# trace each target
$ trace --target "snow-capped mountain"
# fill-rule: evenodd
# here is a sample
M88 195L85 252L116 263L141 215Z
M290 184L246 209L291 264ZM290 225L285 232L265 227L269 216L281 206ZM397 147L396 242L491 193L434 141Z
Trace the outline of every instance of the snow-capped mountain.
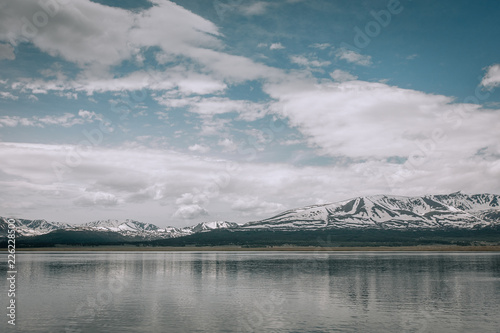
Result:
M236 228L240 226L239 224L233 222L221 221L216 221L212 222L203 222L189 228L191 229L193 233L211 231L211 230L220 229L225 229Z
M124 236L137 237L145 239L157 239L179 237L193 234L194 233L210 231L217 229L234 228L240 226L236 223L223 221L203 222L193 226L179 228L177 227L170 227L160 228L154 224L146 223L128 219L124 221L114 220L102 220L94 221L78 225L73 225L65 223L49 222L42 220L15 219L16 233L21 236L34 236L46 234L52 231L62 229L76 231L82 230L91 231L101 231L116 232ZM0 217L0 231L6 231L7 229L7 218ZM6 232L2 232L2 235L6 235Z
M483 194L467 195L461 192L457 192L446 195L437 195L429 196L433 199L444 203L450 206L466 211L482 211L494 209L498 210L500 207L500 196L492 194Z
M123 222L116 220L102 220L90 222L83 224L82 227L92 228L105 230L112 231L157 231L159 228L155 225L147 223L144 223L128 219Z
M464 228L468 229L479 228L500 224L499 196L488 194L467 195L459 192L446 195L432 195L420 197L387 196L383 195L361 197L330 204L316 205L287 211L265 220L247 223L241 227L247 229L264 229L283 230L334 228L365 229L369 228L384 229L425 229Z
M147 239L166 238L171 237L170 233L165 233L165 230L160 229L158 226L148 223L139 222L134 220L126 219L125 221L113 220L101 220L89 222L72 228L75 230L83 230L104 231L117 232L124 236L139 237Z
M51 232L52 231L60 229L68 229L74 227L71 225L66 223L54 222L49 222L43 219L39 220L14 219L14 224L16 227L16 231L18 235L27 236L34 236ZM0 231L7 230L8 226L7 218L0 217Z
M89 230L112 231L128 236L139 236L152 239L157 238L168 238L184 236L199 232L203 232L220 229L234 228L240 226L236 223L224 221L202 222L197 225L179 228L173 227L160 228L155 225L126 219L123 223L117 220L109 220L89 222L79 227Z
M270 218L241 225L227 221L204 222L188 227L170 227L160 228L156 225L130 220L100 220L78 225L38 220L15 219L17 234L23 236L34 236L46 234L59 229L76 231L80 230L116 232L124 236L148 240L174 238L221 229L229 229L238 231L259 230L283 230L287 231L329 229L393 229L397 230L416 229L444 229L448 228L477 229L492 226L500 226L500 196L491 194L466 195L460 192L443 195L431 195L419 197L411 197L382 195L359 197L335 203L309 206L297 209L289 210ZM0 236L6 236L7 219L0 217Z

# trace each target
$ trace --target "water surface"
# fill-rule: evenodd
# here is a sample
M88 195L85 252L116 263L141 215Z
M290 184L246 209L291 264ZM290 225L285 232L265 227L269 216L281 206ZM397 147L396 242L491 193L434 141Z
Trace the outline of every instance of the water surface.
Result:
M26 332L289 332L500 332L500 253L360 252L207 252L203 253L189 252L26 252L17 254L17 324L14 328L7 324L6 309L2 315L1 331ZM1 278L2 308L7 309L7 280ZM1 265L2 276L6 276L6 265ZM6 263L6 254L0 257Z

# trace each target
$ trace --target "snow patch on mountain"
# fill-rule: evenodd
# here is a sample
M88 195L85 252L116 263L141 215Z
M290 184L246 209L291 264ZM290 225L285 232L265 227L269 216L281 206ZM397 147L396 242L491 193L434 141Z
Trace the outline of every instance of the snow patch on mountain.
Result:
M55 222L49 222L45 220L41 219L34 220L20 219L13 219L15 227L16 233L21 236L34 236L43 234L48 233L55 230L72 228L73 226L69 224L65 223ZM6 231L8 224L8 218L0 217L0 231Z
M500 210L499 206L500 196L489 194L468 195L459 192L446 195L433 195L421 197L413 197L378 195L355 198L335 203L311 206L287 211L265 220L250 222L241 227L245 229L265 229L284 230L328 228L333 229L338 228L361 229L373 228L388 229L423 229L464 228L469 229L480 228L495 225L499 223Z
M116 220L99 220L77 225L39 220L14 219L15 221L16 231L19 236L35 236L45 234L55 230L62 229L76 231L82 230L91 231L99 231L116 232L122 235L132 237L137 237L150 240L178 237L190 235L195 233L227 228L234 228L240 226L236 223L224 221L203 222L196 225L182 228L174 227L170 227L160 228L154 224L146 223L128 219L124 221ZM7 218L0 217L0 231L4 231L0 236L5 236L7 228Z

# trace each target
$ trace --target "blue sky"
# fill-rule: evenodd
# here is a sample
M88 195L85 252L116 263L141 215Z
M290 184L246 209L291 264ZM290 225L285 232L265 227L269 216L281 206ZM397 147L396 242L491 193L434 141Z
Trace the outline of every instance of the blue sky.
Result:
M133 219L163 225L183 226L210 220L248 221L264 218L286 209L373 194L423 195L456 191L500 193L500 130L500 47L498 43L500 6L494 1L346 1L292 0L270 1L112 1L64 0L26 1L1 0L0 5L0 157L0 215L80 223L98 219Z

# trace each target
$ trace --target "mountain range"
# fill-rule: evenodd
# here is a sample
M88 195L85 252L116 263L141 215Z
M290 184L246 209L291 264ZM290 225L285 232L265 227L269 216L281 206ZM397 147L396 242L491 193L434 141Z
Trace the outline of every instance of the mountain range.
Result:
M445 195L430 195L418 197L412 197L385 195L365 196L329 204L315 205L289 210L267 219L240 224L224 221L204 222L188 227L169 227L161 228L153 224L130 220L121 221L115 220L100 220L78 225L40 220L14 219L18 235L26 238L44 235L58 231L64 231L119 234L123 239L140 240L156 240L176 238L219 230L240 231L287 231L338 230L461 230L477 230L500 226L500 195L482 194L468 195L461 192L456 192ZM0 216L0 231L7 230L7 218ZM4 237L6 232L0 232Z
M41 220L14 219L17 235L26 237L43 235L57 230L76 231L113 232L117 233L123 236L146 239L155 239L179 237L193 234L194 233L204 232L222 228L232 228L240 226L236 223L223 221L207 222L203 222L192 226L180 228L176 227L169 227L161 228L153 224L136 221L128 219L124 221L114 220L98 220L79 225L72 225L67 223L53 222ZM8 218L0 217L0 230L6 230Z

